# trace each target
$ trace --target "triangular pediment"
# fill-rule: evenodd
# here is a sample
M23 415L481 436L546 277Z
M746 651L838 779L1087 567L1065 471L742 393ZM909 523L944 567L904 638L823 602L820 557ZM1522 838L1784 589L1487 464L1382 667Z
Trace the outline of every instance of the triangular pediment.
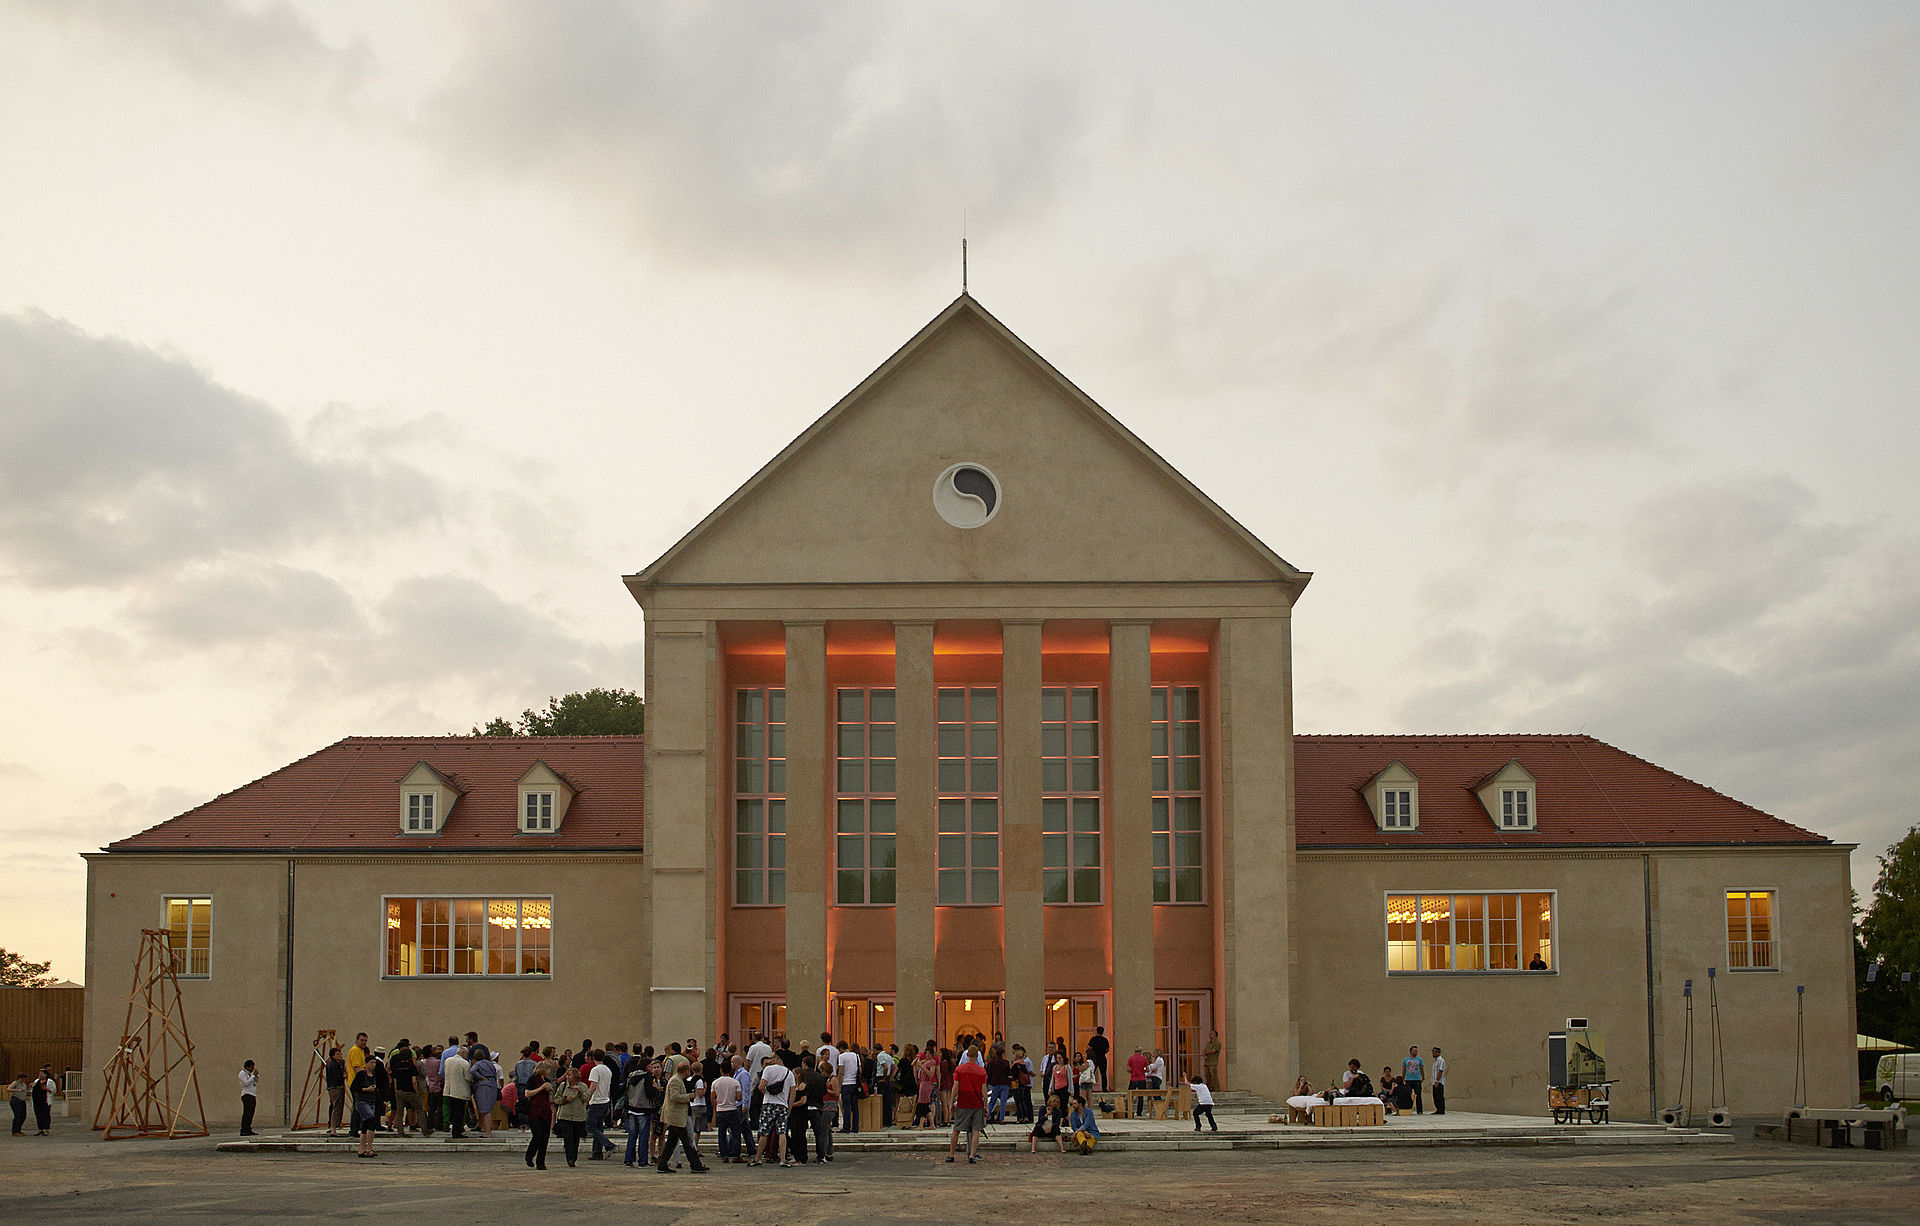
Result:
M653 564L629 580L632 585L1115 582L1278 582L1295 595L1310 577L1276 555L965 294ZM979 527L955 527L936 508L935 487L942 474L962 464L985 468L998 488L994 515Z

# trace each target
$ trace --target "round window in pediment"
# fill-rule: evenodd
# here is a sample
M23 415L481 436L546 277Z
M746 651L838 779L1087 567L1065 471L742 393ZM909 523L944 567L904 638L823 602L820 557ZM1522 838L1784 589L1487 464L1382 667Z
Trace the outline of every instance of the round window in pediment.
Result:
M940 474L934 485L933 499L936 510L945 521L954 527L968 529L980 527L993 519L1000 507L1002 499L999 484L993 474L980 463L962 462L951 466Z

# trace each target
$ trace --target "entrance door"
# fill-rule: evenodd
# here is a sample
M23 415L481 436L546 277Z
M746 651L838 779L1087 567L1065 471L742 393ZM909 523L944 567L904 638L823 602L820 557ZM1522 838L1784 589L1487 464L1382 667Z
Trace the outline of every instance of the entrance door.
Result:
M893 997L871 997L835 995L834 999L832 1030L836 1043L857 1044L870 1050L895 1043Z
M1047 1031L1046 1041L1048 1050L1052 1050L1060 1040L1064 1040L1069 1055L1084 1052L1088 1041L1094 1035L1096 1027L1106 1025L1106 994L1048 996L1046 1003Z
M936 998L938 1036L942 1045L958 1052L963 1050L968 1040L978 1041L984 1052L996 1034L1002 1033L1000 994L968 996L957 993L939 993Z
M753 1034L759 1033L771 1040L774 1036L784 1033L786 1026L786 1006L784 997L737 996L730 997L732 1021L732 1033L736 1046L742 1050L751 1043Z
M1208 1023L1211 1017L1209 993L1158 994L1155 1003L1155 1047L1165 1055L1170 1083L1177 1084L1182 1080L1202 1075L1203 1052L1207 1041Z

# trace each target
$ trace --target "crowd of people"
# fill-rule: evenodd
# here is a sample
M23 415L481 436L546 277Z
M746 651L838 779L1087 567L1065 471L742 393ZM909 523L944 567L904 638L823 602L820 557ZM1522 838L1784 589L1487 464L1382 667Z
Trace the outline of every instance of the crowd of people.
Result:
M883 1127L950 1130L947 1160L975 1162L988 1123L1026 1126L1032 1153L1044 1142L1089 1154L1100 1141L1099 1096L1108 1093L1108 1043L1102 1030L1078 1053L1059 1040L1036 1062L1021 1044L963 1034L954 1046L839 1043L823 1032L816 1046L755 1032L740 1049L724 1034L709 1047L695 1039L654 1046L586 1039L567 1049L529 1040L511 1060L470 1031L440 1044L398 1039L390 1048L372 1046L365 1032L326 1053L327 1133L356 1137L359 1157L373 1157L376 1136L445 1133L448 1140L524 1131L526 1165L545 1171L551 1136L558 1134L567 1166L620 1156L627 1167L706 1173L710 1163L791 1166L834 1162L834 1135L860 1131L860 1102L877 1097ZM1169 1085L1166 1054L1137 1049L1127 1063L1127 1091L1158 1090ZM1206 1073L1185 1079L1193 1090L1195 1130L1204 1117L1217 1133L1208 1081L1217 1076L1218 1034L1205 1055ZM243 1133L250 1135L257 1076L250 1060L242 1070ZM703 1159L700 1140L709 1130L717 1135ZM624 1145L608 1132L624 1130Z

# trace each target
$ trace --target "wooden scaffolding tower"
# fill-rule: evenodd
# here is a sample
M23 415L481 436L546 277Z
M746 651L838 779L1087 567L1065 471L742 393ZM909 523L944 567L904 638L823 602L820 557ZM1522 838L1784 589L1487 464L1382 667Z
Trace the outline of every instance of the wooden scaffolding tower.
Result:
M302 1087L292 1126L295 1131L316 1129L326 1126L327 1099L324 1077L328 1054L337 1041L336 1030L320 1029L313 1043L313 1053ZM307 1118L310 1104L312 1112L311 1122Z
M174 1138L208 1136L208 1132L179 985L173 968L170 933L165 930L143 930L141 948L136 960L123 1037L103 1070L102 1094L93 1125L109 1140L140 1136ZM194 1113L187 1113L190 1096Z

